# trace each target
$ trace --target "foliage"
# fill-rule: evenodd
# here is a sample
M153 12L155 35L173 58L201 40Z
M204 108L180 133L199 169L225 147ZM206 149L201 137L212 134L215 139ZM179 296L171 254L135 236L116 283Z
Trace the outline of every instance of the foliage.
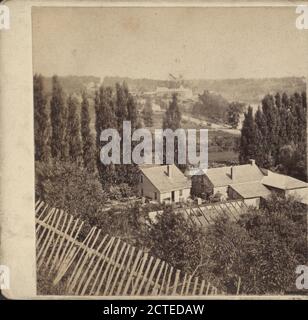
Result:
M137 167L133 164L118 164L116 165L112 164L106 165L101 163L99 156L101 148L104 144L100 140L101 132L105 129L113 128L118 130L122 142L123 140L123 121L130 121L132 131L138 127L139 121L137 114L137 109L136 104L125 83L121 84L117 83L115 93L111 87L107 87L101 86L95 96L95 103L96 121L95 125L96 133L97 161L97 166L101 182L103 186L112 184L127 183L133 186L136 182L135 172ZM121 154L120 158L122 159L123 149L121 145Z
M67 121L66 128L66 133L67 137L66 139L68 146L69 159L73 162L80 161L81 159L82 153L82 149L80 131L80 121L79 117L77 113L77 108L79 103L77 99L71 96L69 96L67 101L68 111Z
M238 222L231 221L223 215L217 217L215 223L210 225L205 230L189 223L181 213L175 213L170 206L165 208L163 213L157 217L157 223L151 223L141 238L152 254L168 262L172 265L205 279L214 279L227 293L232 294L238 293L243 294L286 294L294 289L296 275L294 271L297 265L306 263L307 255L306 229L307 225L305 208L292 198L282 198L274 194L264 205L261 209L252 208L245 214L241 216Z
M95 172L96 168L96 155L94 143L94 139L91 133L90 128L89 103L86 94L87 93L83 93L81 108L81 127L82 147L83 163L85 168L89 171L91 172Z
M35 148L35 160L43 161L47 161L50 157L50 141L51 129L46 95L44 91L44 86L43 79L42 75L35 74L33 80L34 109L34 126Z
M295 93L289 97L286 93L273 95L266 95L262 101L262 108L258 109L254 117L250 108L244 119L241 135L240 150L240 162L246 163L249 158L254 158L259 166L276 170L302 180L306 180L307 176L306 170L307 138L306 130L307 124L307 111L306 92L301 93L303 94Z
M231 222L226 220L221 220L207 230L206 237L211 259L216 264L212 270L216 275L221 276L224 283L231 291L235 290L239 276L241 280L240 294L285 294L294 289L295 281L295 275L294 271L297 265L305 263L307 256L306 230L305 209L292 198L283 199L275 195L265 203L264 208L258 209L251 208L247 214L241 217L238 223Z
M254 121L252 108L249 105L247 113L245 113L245 116L241 132L240 145L240 152L239 156L240 162L244 163L248 162L249 159L254 158L255 153L258 146L256 142L256 127Z
M50 112L52 130L51 143L51 151L54 158L60 159L64 161L68 159L68 147L66 138L67 108L65 102L65 98L63 90L61 85L57 76L55 75L52 79L52 95L50 103L51 113Z
M106 199L106 194L102 188L97 176L74 163L70 162L63 162L54 160L49 163L40 162L36 162L36 194L37 198L46 201L50 206L63 209L78 217L83 217L95 214L101 210Z
M201 229L187 222L187 221L181 213L174 213L171 207L167 207L162 214L157 216L157 223L151 223L149 227L145 232L143 239L143 243L149 250L151 254L168 262L174 267L190 273L194 272L197 267L202 261L202 249L204 241L204 234Z
M243 112L245 104L237 102L233 102L229 104L226 113L227 123L233 127L231 128L237 128L239 124L240 116L241 113Z
M181 128L181 122L182 116L179 108L177 95L173 93L172 100L169 104L169 106L166 111L163 120L163 130L168 129L172 129L170 130L175 131L180 128ZM174 140L174 164L178 164L178 142L176 137ZM163 163L166 163L166 139L164 139L164 146ZM182 170L186 170L184 165L178 165Z
M224 121L226 113L228 106L229 105L227 100L225 99L220 95L215 94L206 90L202 93L204 94L199 94L199 100L193 107L192 113L196 116L204 116L204 117L212 119L216 121Z
M153 121L152 116L153 118L153 113L151 101L150 99L147 99L143 110L142 112L145 126L147 127L151 127L153 125Z

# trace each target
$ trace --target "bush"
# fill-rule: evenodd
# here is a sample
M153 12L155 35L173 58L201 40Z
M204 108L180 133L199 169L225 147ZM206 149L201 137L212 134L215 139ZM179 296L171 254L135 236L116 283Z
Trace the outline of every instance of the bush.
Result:
M56 161L49 162L51 163L36 162L36 198L44 201L51 206L65 210L77 217L81 217L90 216L96 213L102 209L106 200L106 194L103 189L96 174L89 172L76 164L72 163Z

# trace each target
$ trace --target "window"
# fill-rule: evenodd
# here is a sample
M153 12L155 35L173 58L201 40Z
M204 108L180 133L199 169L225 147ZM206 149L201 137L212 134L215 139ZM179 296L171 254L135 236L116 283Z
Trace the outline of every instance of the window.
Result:
M141 175L140 178L140 182L143 183L143 175Z
M158 193L154 192L154 199L157 200L157 194Z
M143 196L143 188L141 188L141 196Z
M183 190L180 190L179 192L179 196L183 196Z

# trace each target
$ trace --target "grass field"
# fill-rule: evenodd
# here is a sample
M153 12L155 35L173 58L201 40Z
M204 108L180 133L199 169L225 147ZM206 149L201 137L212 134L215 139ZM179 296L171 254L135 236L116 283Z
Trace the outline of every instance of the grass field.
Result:
M209 157L208 161L210 162L208 163L215 162L230 162L228 161L237 162L239 154L233 151L223 151L219 152L209 151L208 157Z

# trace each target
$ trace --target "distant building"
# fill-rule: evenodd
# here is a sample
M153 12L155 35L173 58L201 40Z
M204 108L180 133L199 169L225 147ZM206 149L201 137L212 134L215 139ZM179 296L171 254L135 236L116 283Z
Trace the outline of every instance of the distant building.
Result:
M192 177L194 193L214 196L218 194L221 199L241 199L248 205L259 207L261 199L265 199L270 196L273 191L275 191L286 196L289 195L300 197L302 203L308 203L308 184L299 180L285 175L274 173L269 170L260 169L256 164L254 160L250 160L250 164L215 168L211 168L204 171L204 175Z
M171 98L173 94L177 94L178 98L182 100L190 99L193 97L193 93L191 89L190 88L186 88L181 85L181 86L177 88L158 87L157 86L156 91L143 93L147 96L164 97Z
M161 108L160 105L156 104L157 103L152 103L152 111L155 112L161 112Z
M165 202L168 203L181 202L185 202L190 196L191 184L190 180L186 178L184 174L174 165L152 166L148 166L140 167L140 178L138 187L140 195L147 198L161 203Z

